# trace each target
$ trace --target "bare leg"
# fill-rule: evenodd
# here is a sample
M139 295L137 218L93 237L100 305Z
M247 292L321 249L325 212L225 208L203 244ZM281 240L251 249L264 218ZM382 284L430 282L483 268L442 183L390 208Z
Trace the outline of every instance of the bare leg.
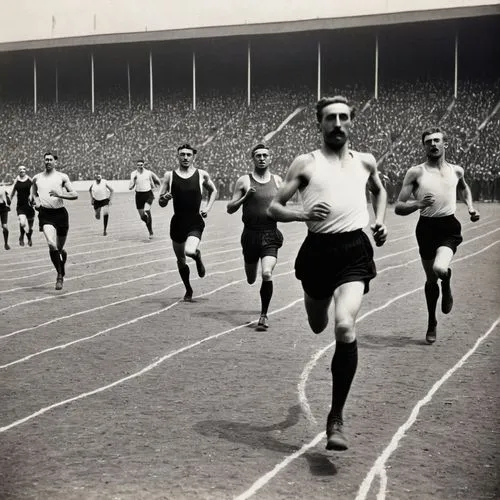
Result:
M273 287L272 274L277 262L277 258L273 256L264 256L261 260L262 278L262 282L260 290L261 304L261 313L257 328L261 330L265 330L269 327L267 314L269 306L273 293Z
M195 261L198 274L201 279L205 276L206 272L201 256L201 251L199 250L200 238L193 236L188 236L188 237L185 243L185 255L191 258Z

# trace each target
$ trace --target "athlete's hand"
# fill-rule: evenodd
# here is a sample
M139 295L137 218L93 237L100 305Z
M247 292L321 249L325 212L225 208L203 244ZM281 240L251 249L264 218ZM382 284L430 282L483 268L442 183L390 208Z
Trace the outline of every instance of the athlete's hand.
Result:
M159 200L158 202L161 207L163 207L167 206L168 202L172 199L172 195L171 194L167 192L162 195L159 196Z
M386 225L378 222L374 223L370 227L372 231L372 234L376 244L376 246L382 246L385 242L387 238L388 233Z
M330 205L324 201L319 203L315 204L307 214L307 220L317 221L326 219L330 212Z
M425 208L434 204L435 200L434 194L428 193L426 194L425 194L423 198L420 202L420 208Z
M470 219L472 222L476 222L480 219L480 215L478 211L474 209L470 209L469 211Z
M58 191L54 190L50 190L49 193L50 196L59 198L60 197L60 193Z
M206 218L208 214L209 213L205 210L200 210L200 215L204 218Z

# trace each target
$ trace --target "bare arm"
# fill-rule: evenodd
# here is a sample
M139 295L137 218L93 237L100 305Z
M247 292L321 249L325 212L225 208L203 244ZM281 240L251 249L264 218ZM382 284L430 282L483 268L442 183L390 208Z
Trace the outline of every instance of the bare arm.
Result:
M161 181L157 175L153 172L151 170L151 176L154 186L158 187L159 186L161 185Z
M49 193L51 196L63 199L70 200L75 200L78 198L78 194L74 189L70 181L68 176L66 174L62 174L63 179L62 182L62 186L66 192L63 191L60 193L52 189Z
M370 173L368 180L368 188L371 194L372 204L375 216L375 223L370 226L375 242L377 246L382 246L386 241L388 232L385 223L385 217L387 205L387 193L380 179L375 158L371 154L366 156L364 162Z
M163 177L159 193L159 197L165 204L160 206L166 206L172 197L172 196L169 190L170 185L170 181L171 171L166 171L164 177Z
M130 183L129 184L128 189L130 190L134 189L136 183L137 177L137 175L134 171L131 175Z
M480 216L478 211L474 209L471 191L470 188L466 182L464 176L464 172L461 167L457 167L456 170L459 179L457 187L460 195L467 206L471 221L475 222L479 220Z
M10 194L11 201L13 199L17 190L17 179L15 183Z
M113 198L114 190L110 184L106 182L106 188L109 190L110 194L109 199L111 203L112 196Z
M431 205L434 201L434 197L430 194L425 196L423 200L409 200L416 186L418 171L416 167L411 167L407 172L403 181L403 183L395 208L395 214L404 216Z
M205 189L209 192L209 199L205 208L200 211L201 215L205 217L211 209L216 198L217 194L217 190L215 185L206 171L202 171L203 179L203 185Z
M236 212L255 191L246 181L248 180L248 176L241 176L237 181L234 190L232 198L227 204L227 213L232 214Z
M303 173L310 160L309 155L302 155L294 159L285 177L285 179L279 188L267 211L268 215L279 222L305 221L312 220L324 220L327 216L329 212L329 208L328 204L321 202L313 206L310 212L305 212L302 207L299 209L286 206L287 203L299 189L304 182L304 177Z
M89 191L91 204L93 204L94 200L94 198L92 194L92 183L90 187L89 186Z
M36 206L37 207L39 207L39 205L38 189L37 184L37 176L35 175L32 180L32 183L30 193L30 202Z

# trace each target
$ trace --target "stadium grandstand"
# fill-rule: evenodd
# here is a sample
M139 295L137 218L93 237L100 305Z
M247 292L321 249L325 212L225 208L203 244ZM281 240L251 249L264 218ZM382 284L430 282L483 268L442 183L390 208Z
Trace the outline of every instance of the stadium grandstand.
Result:
M159 174L174 167L176 145L186 141L199 147L198 166L208 170L217 183L221 199L229 197L235 180L249 168L249 152L254 142L264 140L272 147L274 170L282 176L295 155L317 147L318 139L313 107L319 95L345 94L358 108L352 147L375 154L392 202L407 169L422 159L420 132L428 124L443 125L449 136L448 159L464 167L476 201L500 201L500 8L494 5L330 18L130 32L123 34L91 34L74 37L67 36L0 42L0 146L3 152L0 162L0 182L11 183L22 163L33 173L41 168L43 151L57 152L60 166L74 181L91 179L97 166L108 180L126 179L140 156Z

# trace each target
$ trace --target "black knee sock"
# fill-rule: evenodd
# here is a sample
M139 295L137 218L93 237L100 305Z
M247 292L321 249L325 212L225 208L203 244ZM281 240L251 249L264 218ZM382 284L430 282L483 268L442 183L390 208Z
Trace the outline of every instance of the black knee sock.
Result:
M329 418L343 419L343 409L353 380L357 369L358 356L357 341L355 340L350 343L341 342L337 341L334 355L332 359L331 367L332 379L332 405Z
M109 214L105 214L103 217L104 230L108 229L107 228L109 216Z
M190 275L190 270L188 265L187 264L183 264L183 265L178 264L178 267L179 273L184 284L186 289L187 294L192 294L193 291L191 287L189 279Z
M261 305L261 315L267 315L268 309L273 293L273 280L263 281L260 289Z
M60 250L61 268L61 273L64 277L65 273L65 265L67 258L67 252L63 249L61 250Z
M59 250L50 250L49 248L49 254L52 262L59 276L61 274L61 270L62 264L61 258Z
M428 322L429 326L437 324L436 313L436 307L440 292L438 284L435 282L426 282L424 288L427 307L428 313Z
M3 233L4 243L7 244L8 242L9 230L7 228L3 228Z
M149 232L150 233L152 233L152 218L150 210L145 212L147 219L148 220L145 220L146 225Z
M20 239L24 239L25 231L23 226L21 225L19 226L20 230Z

